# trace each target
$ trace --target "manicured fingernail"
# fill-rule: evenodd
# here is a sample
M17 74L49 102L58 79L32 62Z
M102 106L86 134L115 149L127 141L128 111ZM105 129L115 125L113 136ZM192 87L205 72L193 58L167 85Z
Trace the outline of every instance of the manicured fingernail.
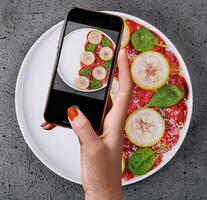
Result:
M70 120L73 121L73 120L78 114L77 109L76 108L72 106L73 107L69 107L67 111L67 114Z

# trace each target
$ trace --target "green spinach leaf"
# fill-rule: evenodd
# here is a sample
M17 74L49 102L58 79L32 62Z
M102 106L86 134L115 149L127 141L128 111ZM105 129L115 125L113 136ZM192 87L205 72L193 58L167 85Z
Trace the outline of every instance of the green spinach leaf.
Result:
M102 44L104 47L108 47L112 45L111 41L107 38L105 38L102 40Z
M91 71L87 68L83 68L81 71L81 75L86 76L88 76L90 72Z
M93 80L95 81L91 81L90 84L90 88L92 89L96 89L100 88L101 84L101 81L99 80Z
M143 29L140 29L136 31L132 34L131 41L134 48L139 51L146 51L151 49L155 47L154 46L158 43L157 39L151 31L146 28L141 28Z
M110 61L105 61L103 65L104 67L108 68L112 66L112 60L108 60Z
M128 161L128 167L129 171L135 175L136 175L140 176L145 174L151 169L154 164L156 160L155 154L156 152L148 148L145 148L141 149L132 154Z
M171 106L176 104L182 99L184 95L183 94L183 90L174 85L167 85L158 90L158 92L154 94L154 95L150 101L146 106L147 107L154 106L160 108Z
M87 51L94 52L96 45L94 44L90 44L86 46L85 49Z

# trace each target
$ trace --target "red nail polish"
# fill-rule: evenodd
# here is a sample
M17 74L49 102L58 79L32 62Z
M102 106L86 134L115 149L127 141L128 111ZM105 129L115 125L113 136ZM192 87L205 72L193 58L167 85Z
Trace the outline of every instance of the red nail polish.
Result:
M67 111L67 114L70 120L73 121L73 120L78 114L77 109L74 107L69 107Z

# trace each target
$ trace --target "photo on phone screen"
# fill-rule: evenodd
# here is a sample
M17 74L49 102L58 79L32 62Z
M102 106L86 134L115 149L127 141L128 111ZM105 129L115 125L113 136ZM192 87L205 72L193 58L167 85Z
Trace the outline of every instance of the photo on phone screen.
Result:
M97 99L104 100L106 89L111 68L114 54L115 44L118 37L118 32L113 31L105 29L77 23L69 21L68 20L67 24L63 43L57 70L53 86L53 90L54 89L70 93Z
M95 23L93 25L93 20L90 20L91 16L89 11L88 20L74 20L74 18L70 18L70 13L65 23L62 35L62 42L59 46L59 56L57 60L56 67L50 92L46 108L45 115L45 119L54 123L66 126L70 126L67 117L67 108L75 105L82 111L93 125L94 129L99 130L109 89L108 84L112 74L112 70L114 62L114 58L117 53L116 50L120 36L121 28L113 28L113 24L107 28L106 22L103 21L104 14L97 14L97 18L100 15L102 20L94 19Z

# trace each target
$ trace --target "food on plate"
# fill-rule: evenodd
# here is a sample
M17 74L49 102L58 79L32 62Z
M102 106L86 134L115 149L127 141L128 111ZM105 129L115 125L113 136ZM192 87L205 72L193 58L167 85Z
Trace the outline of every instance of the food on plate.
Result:
M153 95L151 100L149 102L145 107L148 106L157 106L155 107L160 108L172 106L176 104L181 100L182 100L184 96L183 94L183 90L174 85L167 85L156 91L158 92L154 94L156 95Z
M122 156L122 166L121 164L122 170L122 174L124 172L125 168L125 162Z
M80 59L80 68L78 74L78 76L82 77L86 77L89 82L89 83L86 84L86 79L84 78L79 78L85 83L84 86L79 84L80 80L78 78L76 79L74 84L77 89L80 89L86 91L93 90L97 90L103 87L107 83L110 71L112 64L112 59L114 52L114 44L110 38L102 32L99 31L94 29L94 30L89 31L87 35L87 40L85 44L84 45L84 49L85 51L81 54Z
M89 85L91 89L93 89L94 90L99 88L102 87L102 82L99 80L92 80L91 82L90 80L90 85Z
M132 154L133 155L129 158L128 165L129 171L135 175L141 176L142 175L146 174L152 167L156 161L156 157L155 154L156 152L149 148L144 148L142 149L141 149Z
M188 97L188 86L180 68L180 64L175 54L170 49L170 47L160 35L152 31L146 27L131 20L125 18L125 23L124 38L122 38L122 48L126 48L131 73L133 81L132 93L128 109L128 114L125 126L125 130L123 144L123 157L125 166L122 175L122 179L126 181L132 179L137 176L141 176L147 173L161 164L163 160L163 156L175 146L178 141L185 122L188 111L187 103ZM118 71L117 71L112 82L111 95L113 101L119 89Z
M176 57L173 53L169 51L165 51L164 54L164 55L168 61L170 68L170 74L172 75L176 75L180 73L179 64L179 63Z
M125 130L127 136L130 141L134 144L141 147L148 147L153 145L160 141L164 133L165 129L165 122L163 118L159 112L153 109L149 108L144 108L146 109L140 109L136 110L129 115L126 121Z
M113 50L109 47L102 47L99 52L99 56L102 60L107 61L111 60L113 56Z
M83 90L87 88L88 88L89 84L90 83L88 78L84 76L80 76L75 79L75 84L76 88Z
M167 81L169 77L170 71L169 64L166 59L161 53L154 51L147 51L139 54L135 57L131 66L131 72L133 81L140 87L147 90L154 90L159 88L164 85Z
M153 49L154 47L158 42L156 37L155 36L149 29L145 28L142 28L138 30L132 34L131 38L132 44L135 49L139 51L145 51Z
M99 67L95 67L92 72L93 77L97 80L102 80L106 78L107 74L107 72L105 68L101 66L97 66Z
M81 68L79 71L79 75L81 76L85 76L88 77L90 73L90 69L88 68Z
M104 47L108 47L112 46L112 44L110 40L106 37L102 40L102 44Z
M85 65L90 65L94 63L95 59L95 57L93 53L89 51L84 52L82 53L80 58L81 62Z
M170 75L168 83L172 85L175 85L181 89L182 89L183 93L184 91L184 96L187 100L188 94L188 87L185 79L182 75L178 75L179 74L175 75Z
M92 44L99 44L102 40L102 33L98 31L94 30L94 31L89 32L88 37L88 41Z
M127 19L124 20L124 21L128 26L130 31L130 35L137 30L143 27L142 25L138 24L135 22L131 20Z
M119 82L117 78L115 77L113 77L112 84L110 92L110 97L111 95L112 102L114 102L117 94L119 90Z
M110 61L105 61L103 65L106 69L111 67L112 65L112 60L108 60Z
M94 44L87 43L89 44L85 46L85 51L87 51L94 52L94 51L96 47L96 45Z
M125 19L123 37L121 43L121 47L126 49L130 67L131 74L133 82L132 93L129 105L125 127L123 144L122 171L122 176L123 180L128 180L132 179L136 176L141 176L147 173L151 170L159 166L162 162L164 154L172 149L177 143L186 120L188 109L186 101L188 100L188 86L180 68L180 64L176 56L165 42L163 38L146 27L131 20ZM101 88L106 82L108 78L110 69L112 65L112 59L114 52L114 45L110 38L97 30L93 30L87 34L87 40L84 46L85 51L89 56L89 60L81 59L80 65L79 76L76 81L76 85L83 90L96 90ZM118 69L115 70L110 93L113 103L119 90Z
M129 42L130 40L130 30L126 22L124 22L124 26L121 42L121 48L125 48Z

